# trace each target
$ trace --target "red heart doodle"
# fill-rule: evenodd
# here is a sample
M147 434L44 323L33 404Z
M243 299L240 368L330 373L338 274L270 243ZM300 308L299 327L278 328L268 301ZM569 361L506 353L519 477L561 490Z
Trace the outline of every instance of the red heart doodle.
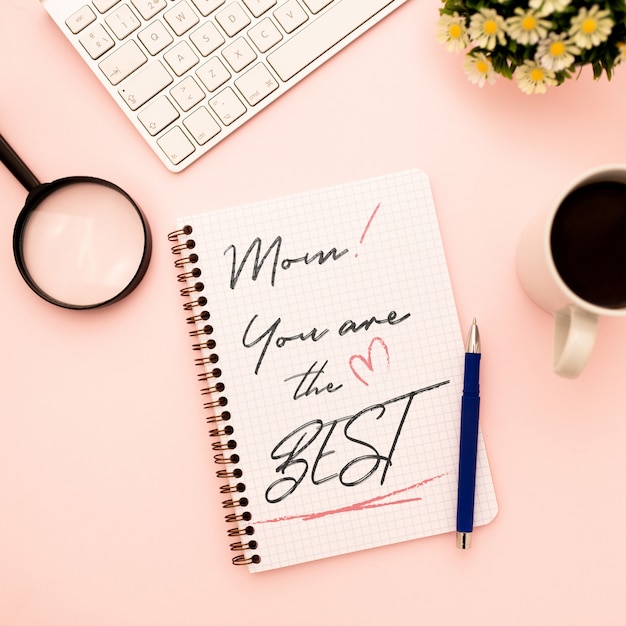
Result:
M369 386L369 383L359 374L355 368L354 362L357 361L362 362L369 371L373 373L374 371L373 354L374 347L378 345L384 352L387 364L387 368L389 368L390 360L388 348L383 339L379 337L374 337L369 345L367 353L367 358L359 354L351 356L349 360L349 364L353 374L364 385Z

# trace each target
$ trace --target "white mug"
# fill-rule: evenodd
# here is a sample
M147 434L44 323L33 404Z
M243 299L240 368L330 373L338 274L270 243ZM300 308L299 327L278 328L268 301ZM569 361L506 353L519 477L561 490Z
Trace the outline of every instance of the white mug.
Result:
M588 171L568 186L548 209L538 214L529 222L520 239L516 255L516 269L521 284L533 301L554 316L553 367L557 374L571 378L578 376L584 368L594 344L599 316L626 316L626 164L611 164Z

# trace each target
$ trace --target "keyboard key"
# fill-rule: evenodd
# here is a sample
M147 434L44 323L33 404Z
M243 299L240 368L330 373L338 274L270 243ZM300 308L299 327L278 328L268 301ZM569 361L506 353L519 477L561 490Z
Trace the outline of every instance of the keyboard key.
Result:
M212 22L208 21L202 26L190 34L190 39L202 56L207 56L213 52L222 45L226 41L217 28Z
M92 59L98 59L116 44L101 24L96 24L83 31L83 34L79 38L80 42Z
M184 120L183 123L187 129L198 143L200 145L204 145L221 131L221 127L212 117L205 107L201 107Z
M164 59L175 73L178 77L182 75L199 62L198 58L193 52L189 44L185 41L181 41L170 50L164 54Z
M146 48L149 53L154 56L163 50L174 41L173 37L160 20L156 20L138 34L138 38Z
M196 70L196 74L209 92L213 92L231 78L231 75L222 62L218 57L212 57L209 61Z
M283 37L279 30L274 24L270 18L264 18L262 21L248 31L248 35L262 54L266 52L283 39Z
M229 37L233 37L240 32L252 22L244 10L238 2L232 2L224 9L216 14L216 19L219 24L224 30Z
M96 16L89 6L84 6L69 17L65 22L72 33L76 34L80 32L90 24L96 20Z
M205 94L192 76L188 76L177 85L170 90L170 93L181 109L185 112L189 110L204 98Z
M145 21L146 20L150 19L166 7L166 0L130 0Z
M329 5L334 0L303 0L304 3L310 11L314 14L318 13L322 9Z
M199 18L193 11L186 0L179 2L171 9L164 14L165 19L171 27L175 34L179 36L185 33L199 22Z
M235 72L239 72L240 71L252 63L257 57L250 45L249 45L245 39L240 37L222 51L223 56Z
M230 125L245 113L247 109L239 99L231 88L227 87L216 96L209 101L209 104L222 122L226 126Z
M133 112L174 81L160 61L155 61L143 69L139 70L128 79L118 91L122 98Z
M277 4L277 0L243 0L245 4L253 15L255 17L259 17L268 10Z
M179 113L166 97L162 96L153 100L155 101L146 107L138 114L138 118L149 133L153 136L157 134L179 117Z
M271 93L278 89L279 85L275 78L271 74L264 64L259 63L240 77L234 81L236 86L250 105L254 106Z
M120 2L120 0L93 0L93 4L97 10L101 13L105 12Z
M194 4L198 10L203 16L207 16L216 9L223 5L225 2L225 0L192 0Z
M139 28L141 24L128 5L122 5L121 7L110 14L105 19L105 21L118 39L122 40Z
M147 58L136 43L131 40L114 51L109 56L99 63L99 67L113 85L117 85L137 69L147 62Z
M177 165L194 152L195 148L191 142L179 127L176 126L158 139L157 143L166 155L173 165Z
M291 33L308 20L308 16L307 14L298 3L297 0L288 0L285 4L281 5L278 9L274 11L274 16L283 28L286 33Z
M267 60L282 80L286 81L292 78L299 72L368 20L374 14L392 3L392 0L343 0L341 3L334 5L327 11L311 22L289 40L268 55Z

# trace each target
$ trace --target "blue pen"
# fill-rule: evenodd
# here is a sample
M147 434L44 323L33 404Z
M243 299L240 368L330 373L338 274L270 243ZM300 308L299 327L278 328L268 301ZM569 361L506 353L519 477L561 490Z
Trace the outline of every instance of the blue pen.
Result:
M456 528L457 532L457 547L461 549L470 549L473 528L477 454L480 398L479 393L479 377L481 354L478 326L474 317L467 339L465 359L464 384L461 411L460 449L458 487L457 518Z

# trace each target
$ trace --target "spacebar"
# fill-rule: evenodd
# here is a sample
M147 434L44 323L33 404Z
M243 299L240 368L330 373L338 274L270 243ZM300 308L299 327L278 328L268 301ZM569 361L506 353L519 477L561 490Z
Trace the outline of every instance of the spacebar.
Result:
M395 0L343 0L308 25L279 48L267 56L268 61L283 81L287 81L367 21L382 9L391 4Z

